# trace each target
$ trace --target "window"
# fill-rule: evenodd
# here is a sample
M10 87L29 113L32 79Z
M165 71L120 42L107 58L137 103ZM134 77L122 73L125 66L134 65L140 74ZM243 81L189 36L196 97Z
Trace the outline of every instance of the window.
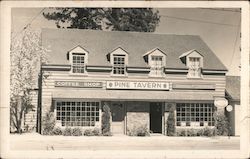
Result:
M178 126L214 126L214 121L213 114L216 108L212 103L177 103L176 107L177 125Z
M99 102L85 102L79 101L75 102L69 101L57 101L56 104L56 120L61 123L61 126L95 126L96 122L99 122Z
M118 75L125 75L126 68L125 61L125 55L113 55L113 74Z
M155 76L162 76L163 74L163 57L161 56L151 56L151 68L150 75Z
M85 71L85 54L75 53L73 53L72 56L72 73L84 73Z
M191 77L197 78L201 77L201 61L199 57L189 57L189 71L188 76Z

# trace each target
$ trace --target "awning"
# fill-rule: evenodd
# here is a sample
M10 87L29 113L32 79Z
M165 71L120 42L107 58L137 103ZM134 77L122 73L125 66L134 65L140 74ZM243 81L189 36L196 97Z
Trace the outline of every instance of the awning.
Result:
M71 90L63 89L61 90L54 90L52 93L53 98L64 98L68 99L71 98L92 99L113 100L118 100L145 101L170 101L191 100L200 100L213 101L215 95L214 91L208 92L204 92L198 91L194 92L182 91L152 91L130 90L85 90L79 89Z

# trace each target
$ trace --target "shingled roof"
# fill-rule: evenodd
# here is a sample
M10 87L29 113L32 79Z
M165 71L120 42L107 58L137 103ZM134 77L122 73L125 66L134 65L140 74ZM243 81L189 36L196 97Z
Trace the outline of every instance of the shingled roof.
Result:
M227 70L226 68L217 57L211 50L203 41L199 36L187 35L173 35L167 34L145 33L132 32L110 31L82 30L84 29L42 29L42 45L50 50L51 50L49 57L50 64L69 64L69 61L67 59L67 52L73 48L78 45L80 46L89 52L88 65L92 65L111 66L107 59L106 55L116 48L121 47L128 52L128 65L132 67L148 67L148 64L144 61L143 56L144 54L153 49L158 48L162 50L167 55L166 68L186 68L185 64L180 61L179 56L188 51L195 49L203 55L204 59L204 69L215 70Z
M240 76L226 76L226 92L228 97L233 100L240 100Z

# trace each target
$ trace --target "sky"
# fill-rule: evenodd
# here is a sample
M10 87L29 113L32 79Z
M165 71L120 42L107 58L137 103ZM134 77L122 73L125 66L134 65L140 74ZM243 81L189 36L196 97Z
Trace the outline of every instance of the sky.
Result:
M241 13L237 10L229 10L208 9L191 8L187 9L179 8L165 8L163 9L158 9L160 17L160 22L156 29L155 33L166 34L193 35L199 35L210 48L228 69L227 75L240 75L240 20ZM12 31L14 36L22 31L25 26L30 23L30 26L35 29L46 28L56 28L54 21L49 21L42 16L41 11L44 8L12 8ZM44 11L48 11L47 7Z

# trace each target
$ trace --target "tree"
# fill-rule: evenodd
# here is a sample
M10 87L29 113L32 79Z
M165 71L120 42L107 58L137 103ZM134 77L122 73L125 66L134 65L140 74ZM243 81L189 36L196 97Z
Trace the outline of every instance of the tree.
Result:
M49 20L54 20L57 27L60 28L65 28L63 27L71 28L86 29L103 30L107 29L115 31L126 31L149 32L154 32L156 27L160 20L159 12L151 8L57 8L51 12L43 12L44 17Z
M230 127L228 119L225 115L224 113L218 111L217 110L214 114L215 121L216 135L223 136L231 135L230 134Z
M167 122L167 135L170 136L174 136L175 134L176 129L175 126L175 119L174 112L174 108L175 107L171 106L168 117Z
M110 125L111 127L110 120L111 114L109 106L106 104L108 103L104 103L103 109L102 120L102 126L101 124L102 130L102 134L105 136L110 136L111 134Z
M31 104L30 90L34 88L39 70L40 64L46 61L46 54L47 50L41 47L40 35L40 31L32 31L30 27L28 27L17 36L12 38L10 57L11 61L10 76L10 119L11 125L13 125L18 133L22 132L23 115L34 107Z

